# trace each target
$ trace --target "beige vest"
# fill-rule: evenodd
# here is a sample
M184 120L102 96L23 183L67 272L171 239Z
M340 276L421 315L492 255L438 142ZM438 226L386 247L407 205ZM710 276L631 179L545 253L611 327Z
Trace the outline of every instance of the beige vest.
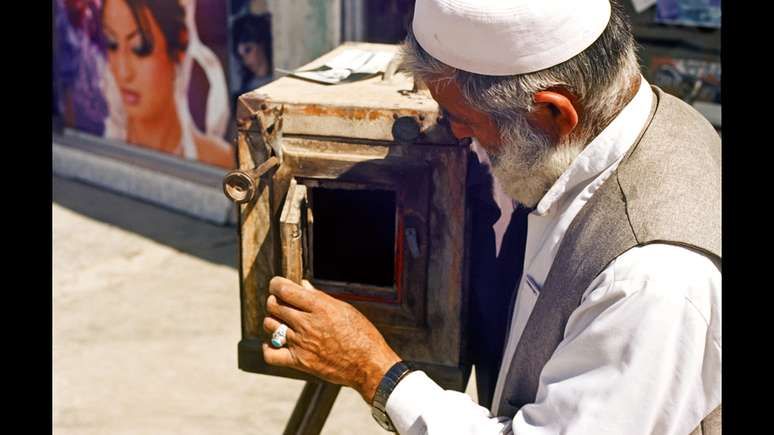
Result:
M518 345L505 382L499 410L501 415L512 416L522 406L535 401L540 372L563 338L565 326L570 315L579 305L584 292L595 278L617 257L633 247L654 243L667 243L685 246L701 252L720 263L721 253L721 148L720 139L714 129L698 112L682 101L654 87L654 103L646 126L615 172L607 179L573 220L560 244L558 252ZM720 406L690 434L720 435Z

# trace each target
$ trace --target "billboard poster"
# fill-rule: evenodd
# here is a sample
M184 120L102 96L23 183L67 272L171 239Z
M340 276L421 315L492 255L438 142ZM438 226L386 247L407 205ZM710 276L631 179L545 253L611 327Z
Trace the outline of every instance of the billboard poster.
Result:
M54 18L58 111L63 114L65 126L84 132L224 168L235 168L235 149L225 138L231 115L226 69L228 46L227 0L54 0Z

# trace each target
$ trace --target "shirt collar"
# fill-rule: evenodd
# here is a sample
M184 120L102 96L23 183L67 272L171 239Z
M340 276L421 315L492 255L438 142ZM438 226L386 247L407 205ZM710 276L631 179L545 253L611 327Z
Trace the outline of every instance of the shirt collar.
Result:
M650 85L642 75L638 91L634 97L608 126L586 146L569 167L552 186L539 202L533 214L540 216L548 214L566 193L585 181L590 182L606 169L623 157L639 135L650 113L653 95Z

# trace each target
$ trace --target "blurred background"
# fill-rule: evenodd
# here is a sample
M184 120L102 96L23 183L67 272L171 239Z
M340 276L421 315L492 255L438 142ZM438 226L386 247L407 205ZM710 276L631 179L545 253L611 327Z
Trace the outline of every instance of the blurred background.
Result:
M348 41L400 43L414 7L411 0L52 0L53 294L54 432L63 434L130 433L281 433L304 383L298 381L238 371L236 345L240 338L238 247L235 206L222 194L221 182L225 171L236 166L234 148L236 99ZM621 0L632 19L644 76L651 82L692 104L721 132L720 0ZM343 389L323 430L323 434L384 433L371 419L369 408L353 390ZM475 400L475 386L469 385L468 392Z

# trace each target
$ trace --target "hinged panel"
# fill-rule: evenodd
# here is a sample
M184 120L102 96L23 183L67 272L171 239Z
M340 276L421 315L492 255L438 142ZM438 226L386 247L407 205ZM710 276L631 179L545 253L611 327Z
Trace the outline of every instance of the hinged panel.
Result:
M304 265L303 239L304 223L306 219L306 210L307 191L306 186L298 184L296 180L292 178L279 222L282 256L282 271L283 276L300 285L303 277Z

